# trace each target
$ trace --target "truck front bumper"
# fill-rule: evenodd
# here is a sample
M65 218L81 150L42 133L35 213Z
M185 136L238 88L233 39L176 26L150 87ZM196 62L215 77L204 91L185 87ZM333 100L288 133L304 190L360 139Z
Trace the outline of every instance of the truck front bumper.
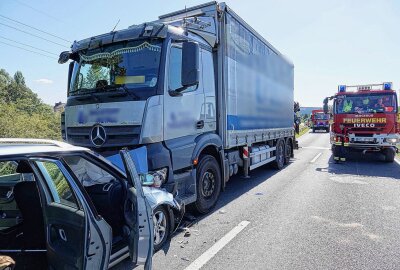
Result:
M345 142L342 144L342 142L334 142L335 145L339 146L344 145L342 146L346 147L363 150L375 150L377 151L383 148L395 148L397 152L397 146L400 142L400 136L397 134L386 134L374 135L370 137L355 136L354 134L349 134L349 142Z

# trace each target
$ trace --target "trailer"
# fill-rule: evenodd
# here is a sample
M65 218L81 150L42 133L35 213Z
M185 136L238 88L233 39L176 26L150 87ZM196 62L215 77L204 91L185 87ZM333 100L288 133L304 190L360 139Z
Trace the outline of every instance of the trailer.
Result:
M62 117L62 137L70 143L91 148L105 155L111 155L123 147L134 148L145 146L147 150L147 161L150 172L162 178L162 187L174 193L187 204L193 203L200 213L206 213L216 204L221 191L231 177L241 171L248 178L249 171L271 162L279 170L289 163L295 143L293 121L294 65L224 3L210 2L160 16L158 20L74 42L70 51L61 53L59 63L70 61L68 95L65 113Z

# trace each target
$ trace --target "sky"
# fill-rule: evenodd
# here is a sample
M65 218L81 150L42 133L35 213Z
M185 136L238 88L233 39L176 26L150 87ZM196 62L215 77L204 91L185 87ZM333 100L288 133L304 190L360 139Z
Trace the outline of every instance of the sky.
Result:
M396 0L302 0L226 0L227 4L277 49L295 64L295 100L300 102L300 106L322 106L322 99L335 93L339 84L347 85L377 83L392 81L395 89L400 89L400 15L400 1ZM120 19L115 30L124 29L131 25L156 20L159 15L206 2L195 0L153 1L123 0L101 0L91 1L71 0L62 2L53 0L0 0L0 68L5 68L12 76L17 69L23 72L26 83L45 102L52 105L59 101L66 102L66 93L68 64L59 65L57 61L59 53L70 48L71 42L111 31ZM59 37L51 36L26 27L14 21L26 24ZM35 54L12 46L17 46L45 54L46 56ZM47 51L41 51L13 42L16 41ZM17 31L16 28L26 32Z

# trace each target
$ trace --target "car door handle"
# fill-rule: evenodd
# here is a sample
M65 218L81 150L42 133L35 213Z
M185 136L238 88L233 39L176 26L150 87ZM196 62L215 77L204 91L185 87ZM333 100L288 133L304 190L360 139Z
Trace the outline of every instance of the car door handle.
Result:
M202 120L198 121L197 120L196 127L198 129L202 129L204 126L204 121Z
M62 229L57 230L59 231L59 234L60 238L66 242L67 240L67 238L64 230Z

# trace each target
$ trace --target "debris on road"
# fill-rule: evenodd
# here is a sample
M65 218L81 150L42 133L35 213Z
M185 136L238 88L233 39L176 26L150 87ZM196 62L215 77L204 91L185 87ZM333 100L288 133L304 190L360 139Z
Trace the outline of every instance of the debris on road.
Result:
M184 231L184 237L188 237L191 236L191 232L189 228L187 227L185 227L184 229L185 233Z
M222 209L220 210L219 211L220 214L225 214L226 212L226 210Z

